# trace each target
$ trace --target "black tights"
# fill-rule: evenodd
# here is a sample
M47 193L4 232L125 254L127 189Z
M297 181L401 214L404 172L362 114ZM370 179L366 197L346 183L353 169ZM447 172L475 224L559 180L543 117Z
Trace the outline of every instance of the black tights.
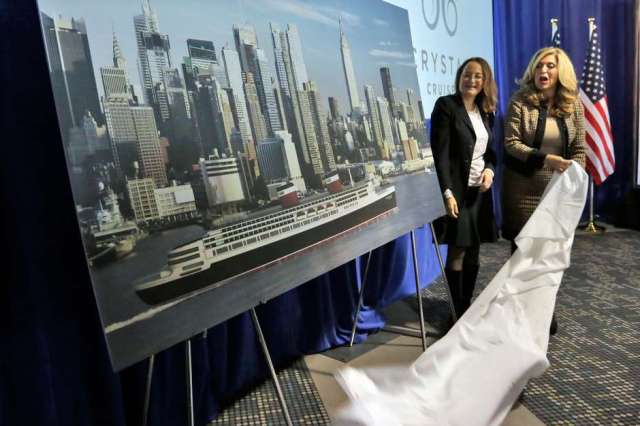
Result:
M471 266L475 267L479 265L479 245L468 247L461 247L450 245L448 247L447 262L446 266L448 270L457 271L462 271L467 266Z

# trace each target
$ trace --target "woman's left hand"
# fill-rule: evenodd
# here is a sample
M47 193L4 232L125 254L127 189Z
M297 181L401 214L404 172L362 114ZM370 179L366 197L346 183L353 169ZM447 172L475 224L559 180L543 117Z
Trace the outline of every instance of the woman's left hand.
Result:
M489 190L492 184L494 175L493 171L489 169L485 169L482 173L481 178L481 183L479 188L480 192L485 192Z

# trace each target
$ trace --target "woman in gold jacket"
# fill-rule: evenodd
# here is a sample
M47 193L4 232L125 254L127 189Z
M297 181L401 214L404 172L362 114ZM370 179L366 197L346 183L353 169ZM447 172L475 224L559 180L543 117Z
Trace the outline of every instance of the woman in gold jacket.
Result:
M503 217L502 236L511 241L512 254L516 249L514 239L520 231L540 202L541 197L554 172L562 173L574 160L583 167L585 162L585 137L583 108L578 96L578 87L574 68L567 54L561 49L547 46L534 54L520 82L520 88L510 101L505 121L505 166L502 195ZM557 323L554 316L551 329L553 335L557 329Z

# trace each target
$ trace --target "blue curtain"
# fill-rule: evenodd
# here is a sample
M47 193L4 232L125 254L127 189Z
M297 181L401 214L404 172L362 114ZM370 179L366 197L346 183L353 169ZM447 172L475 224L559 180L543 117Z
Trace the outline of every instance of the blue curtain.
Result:
M600 31L607 87L608 103L611 118L617 171L596 189L596 213L608 221L612 221L621 205L622 197L632 187L633 171L633 100L629 94L633 87L634 19L634 0L539 0L535 1L493 0L495 67L500 99L500 113L498 119L498 140L502 139L503 113L507 107L509 98L517 88L515 80L521 77L530 58L537 49L550 45L551 33L550 18L558 18L562 47L570 55L579 79L581 74L588 41L588 17L595 17ZM499 221L501 222L500 196L495 198ZM499 192L502 180L502 169L497 175L496 188ZM503 153L498 149L499 161Z

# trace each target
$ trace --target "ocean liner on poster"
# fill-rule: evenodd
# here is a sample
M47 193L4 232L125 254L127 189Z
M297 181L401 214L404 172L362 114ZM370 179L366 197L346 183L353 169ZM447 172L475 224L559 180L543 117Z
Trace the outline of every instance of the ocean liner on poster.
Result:
M380 187L379 181L370 180L363 184L351 186L344 190L336 172L324 180L328 192L303 203L298 203L298 194L294 185L288 184L279 188L278 193L281 206L254 217L207 232L203 237L169 251L167 268L137 284L136 293L148 304L159 304L238 275L251 271L292 255L378 218L396 207L395 186Z

